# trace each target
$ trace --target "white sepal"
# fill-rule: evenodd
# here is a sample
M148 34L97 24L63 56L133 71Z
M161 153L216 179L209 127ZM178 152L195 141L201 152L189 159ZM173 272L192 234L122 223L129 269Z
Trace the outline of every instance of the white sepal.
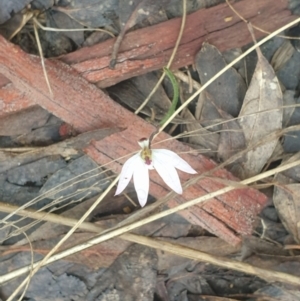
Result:
M174 166L168 162L164 162L162 157L160 157L160 153L153 152L153 163L154 167L167 185L178 194L182 194L182 188L178 174Z
M152 150L153 154L158 154L160 159L164 161L165 162L169 163L175 167L176 168L184 172L191 174L196 174L197 172L183 159L174 152L169 150L163 149L154 149Z
M145 165L143 161L140 157L140 160L138 160L134 163L136 164L135 169L133 175L134 186L136 191L139 202L142 208L143 207L144 207L147 201L149 190L149 174L148 169L146 163Z
M121 171L120 177L115 195L117 195L121 193L126 187L130 181L134 172L136 164L137 161L140 160L140 153L136 154L127 160L124 164Z

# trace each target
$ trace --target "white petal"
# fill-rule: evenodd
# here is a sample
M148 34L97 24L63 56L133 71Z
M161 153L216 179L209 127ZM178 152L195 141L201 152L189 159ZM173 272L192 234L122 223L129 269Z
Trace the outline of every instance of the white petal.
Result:
M182 189L179 177L175 167L168 162L164 162L162 158L158 156L153 153L153 164L155 168L166 184L173 190L178 194L182 194Z
M149 190L149 174L148 169L146 165L143 161L142 159L138 160L134 163L136 164L133 175L134 184L138 199L141 206L142 207L144 207L147 201Z
M196 174L197 172L183 159L174 152L169 150L163 149L153 149L152 151L153 157L159 157L161 162L165 162L172 165L176 168L187 173L192 174Z
M140 153L136 154L127 160L124 164L121 171L120 177L115 195L117 195L121 193L126 187L131 179L135 168L136 166L136 162L139 161L140 161Z

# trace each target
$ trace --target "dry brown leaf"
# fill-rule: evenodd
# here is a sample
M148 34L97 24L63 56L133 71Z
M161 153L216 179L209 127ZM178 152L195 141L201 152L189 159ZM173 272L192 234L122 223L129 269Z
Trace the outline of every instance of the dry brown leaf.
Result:
M185 110L182 117L186 120L189 121L194 121L186 124L186 128L189 133L191 133L191 136L187 136L189 137L189 143L203 146L208 152L212 151L212 153L216 151L218 146L219 136L217 133L210 132L203 127L197 121L193 115L189 110Z
M200 93L203 94L201 100L203 103L200 119L202 125L206 127L211 131L219 133L218 132L222 130L222 126L218 123L222 121L222 116L221 116L219 111L221 107L212 95L206 91L204 92L206 93ZM200 98L199 96L199 100L200 102Z
M258 58L257 65L248 90L246 94L242 108L239 117L240 117L239 122L244 132L247 145L249 150L245 156L245 160L242 164L243 173L239 175L242 178L250 177L259 173L272 155L277 143L278 139L264 143L264 140L268 138L269 135L282 128L282 104L283 106L282 94L278 80L271 66L258 48L257 50ZM258 143L260 144L252 149L251 148Z
M281 220L283 224L287 230L293 237L296 242L300 243L300 183L295 183L297 184L292 184L284 185L277 187L275 187L273 201L278 213Z
M228 121L222 124L222 129L220 135L220 139L218 149L218 157L223 161L225 161L239 151L245 149L245 138L240 126L237 120L233 120L232 116L221 110L219 112L223 119Z
M135 244L127 248L125 252L119 256L109 268L105 270L97 280L96 284L90 291L86 300L121 300L125 301L134 300L140 300L147 301L153 300L156 282L157 272L157 256L154 249Z
M283 113L283 127L290 125L291 118L295 111L296 107L295 91L291 90L286 90L283 94L283 102L285 107Z
M246 88L245 82L240 75L234 68L231 68L215 80L212 84L208 86L206 90L212 97L214 101L214 104L204 104L202 111L202 119L207 119L207 113L211 111L215 111L217 107L235 117L238 115L245 94ZM202 84L206 83L209 80L218 72L224 68L227 64L222 55L217 48L207 43L204 43L200 51L195 58L195 64Z
M274 187L273 201L279 216L283 224L286 229L293 237L296 242L300 243L300 195L299 172L299 166L295 166L295 167L288 170L283 173L276 175L275 179L279 184ZM288 163L294 162L294 161L299 159L300 153L298 153L283 162L282 165Z
M291 58L295 51L295 48L294 48L289 40L286 40L276 51L273 56L271 62L271 64L273 68L276 72L280 70L290 58Z

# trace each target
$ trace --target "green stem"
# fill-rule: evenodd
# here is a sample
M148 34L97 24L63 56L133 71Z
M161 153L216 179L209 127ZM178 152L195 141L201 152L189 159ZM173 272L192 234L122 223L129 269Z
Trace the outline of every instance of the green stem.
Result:
M169 78L173 87L173 96L172 103L167 113L164 117L160 122L161 127L170 117L175 111L178 102L179 94L179 86L174 75L173 74L167 67L164 67L164 71Z

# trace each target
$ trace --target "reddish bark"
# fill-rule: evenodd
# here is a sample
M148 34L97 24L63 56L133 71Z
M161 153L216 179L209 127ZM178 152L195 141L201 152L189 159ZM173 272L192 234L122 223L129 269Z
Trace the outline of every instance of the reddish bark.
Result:
M34 101L24 96L25 95L18 90L17 90L9 80L1 74L0 75L0 117L4 116L8 114L17 112L20 110L25 109L34 105L35 105Z
M147 136L154 130L152 126L114 102L104 93L78 75L78 72L90 81L97 82L103 87L111 85L122 80L160 68L166 64L176 40L181 20L176 19L127 34L122 44L118 58L118 63L115 70L108 69L113 39L89 48L85 48L60 58L73 66L77 71L57 60L46 60L47 71L54 96L51 99L43 74L40 59L29 55L0 37L0 72L6 77L0 77L1 114L22 109L35 104L40 105L74 127L79 132L105 127L113 127L120 126L125 128L124 132L117 133L92 144L86 152L101 165L139 149L136 142L139 138ZM212 200L202 206L197 206L179 213L191 222L202 226L230 243L235 244L240 241L239 235L250 234L252 221L266 202L266 197L254 189L239 189ZM251 39L246 27L224 3L213 8L202 10L188 16L185 32L173 65L174 68L191 64L203 41L207 41L218 47L221 51L247 44ZM287 9L288 0L272 1L244 0L235 4L235 8L248 20L267 31L272 31L294 19ZM234 179L232 175L223 169L218 171L185 190L183 196L177 196L168 203L170 207L223 187L212 176L227 179ZM200 155L185 154L183 157L200 173L207 172L217 166L213 161ZM151 175L150 193L157 198L164 196L168 190L154 171ZM160 143L158 147L166 147L179 153L190 151L188 147L177 141ZM121 165L116 162L107 166L115 172L120 172ZM164 133L159 136L159 140L164 140L170 136ZM184 182L190 177L185 174L180 174ZM256 31L257 37L262 37L262 33ZM226 22L230 16L230 21Z
M69 64L88 80L92 82L97 82L99 87L105 87L110 86L125 79L159 69L166 65L176 41L181 21L179 18L126 34L121 46L117 64L114 70L109 69L110 56L115 38L91 47L86 47L61 57L61 60ZM211 8L198 11L188 16L183 37L172 67L177 68L194 63L194 56L201 47L203 41L208 41L222 51L235 47L240 47L252 41L246 25L234 14L225 3ZM288 0L275 1L271 0L243 0L234 4L234 8L249 21L267 31L272 31L296 18L288 9ZM10 81L0 74L0 88L6 86L0 90L0 116L33 105L32 99L24 98L23 94L14 87L6 84ZM264 33L257 31L255 33L257 38L262 37Z
M107 87L129 78L162 68L167 64L177 39L182 18L177 18L152 26L128 33L122 42L118 57L116 68L112 70L109 67L111 53L115 38L91 47L86 47L61 57L63 61L71 65L84 77L90 82L97 83L99 87ZM192 14L188 15L182 39L173 64L171 68L178 68L194 63L194 57L200 49L203 42L206 41L212 44L222 51L237 47L241 47L253 41L245 24L225 3L206 9L199 10ZM266 31L271 32L297 18L288 10L288 0L275 1L271 0L243 0L233 4L234 8L248 21ZM266 34L260 31L255 31L256 38L260 38Z
M142 137L147 137L154 130L153 126L116 103L94 85L89 83L72 68L56 60L46 60L46 66L53 93L53 98L50 97L47 85L44 78L39 58L27 54L0 36L0 72L13 83L14 87L21 91L23 96L40 105L74 127L79 132L106 127L125 127L124 131L110 136L100 141L94 143L87 149L87 153L100 164L109 163L113 158L118 160L114 163L106 166L115 172L119 172L124 159L117 159L138 149L136 141ZM212 200L202 206L195 206L179 213L193 223L203 226L211 232L232 244L240 243L240 235L250 234L253 219L266 203L266 197L258 191L249 188L236 190ZM220 177L224 179L234 179L230 173L223 169L201 180L195 185L185 190L183 196L177 196L167 204L171 207L194 198L219 189L222 185L215 181L213 177ZM201 155L194 155L186 153L182 156L201 174L210 170L216 166L213 161ZM161 198L168 192L161 180L154 171L151 175L151 182L150 193L157 198ZM178 141L160 143L158 147L165 147L180 153L192 150ZM157 140L163 140L169 138L168 134L162 133ZM190 176L186 174L181 174L181 178L184 182Z

